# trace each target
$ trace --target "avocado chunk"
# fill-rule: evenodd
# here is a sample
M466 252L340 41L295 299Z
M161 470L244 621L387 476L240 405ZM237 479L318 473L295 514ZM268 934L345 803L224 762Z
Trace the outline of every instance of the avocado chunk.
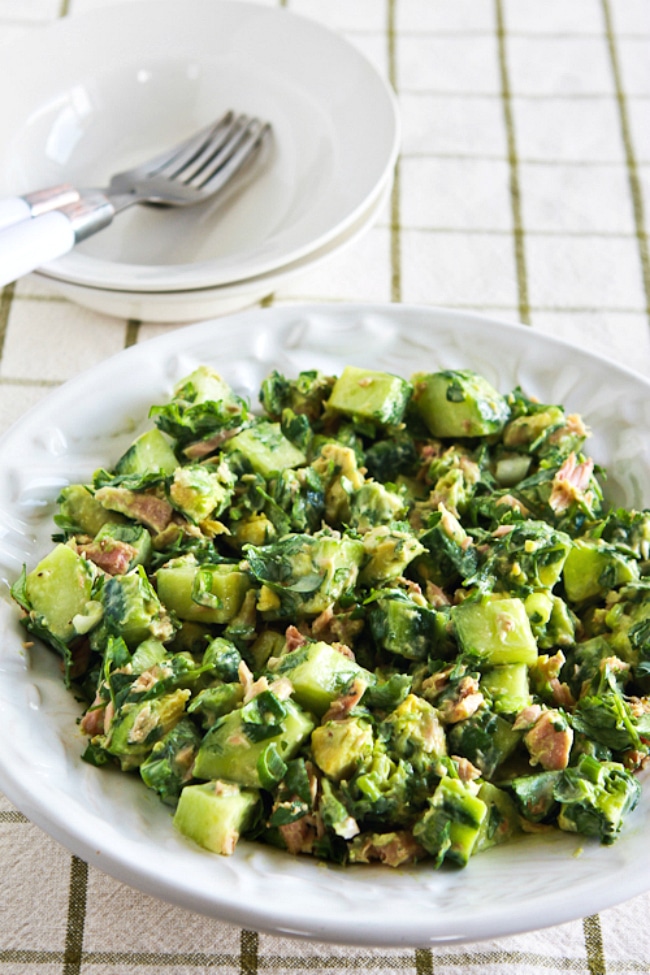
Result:
M444 438L463 438L485 436L501 433L510 415L510 409L504 397L483 377L469 370L447 370L436 373L415 375L413 379L415 389L414 401L421 416L433 436Z
M236 478L225 462L221 462L218 466L193 464L176 468L169 490L169 496L174 507L194 522L199 523L211 517L218 517L228 505L234 493Z
M91 596L93 573L90 563L65 544L59 544L25 577L25 595L30 608L26 624L33 623L43 630L47 631L57 640L67 644L78 634L73 620L78 615L83 616Z
M246 574L234 565L222 563L213 565L207 563L199 564L192 554L168 561L155 572L157 590L162 603L181 620L209 624L230 622L240 610L250 583Z
M246 705L219 718L205 736L197 754L194 770L195 777L202 779L222 778L239 784L258 788L262 786L258 764L264 767L264 756L267 749L272 746L284 761L293 757L314 728L314 719L290 700L280 701L270 690L259 695Z
M451 609L451 617L456 636L462 649L479 657L488 665L519 664L534 665L538 655L537 647L523 601L518 598L488 597L468 599Z
M316 728L312 733L311 744L314 761L331 781L337 782L343 779L348 780L371 759L373 747L373 732L370 722L358 717L348 717L342 720L332 720Z
M352 366L346 366L341 375L336 381L327 403L328 409L358 419L373 421L381 425L397 425L402 421L406 407L412 392L412 387L409 382L397 376L379 371L374 371Z
M217 780L202 784L186 786L182 791L174 818L174 825L182 834L208 850L224 855L232 854L241 835L251 825L260 802L259 793L252 789L242 789L237 784L227 781Z
M151 637L164 642L173 636L175 626L168 613L148 579L142 566L138 566L123 576L108 577L104 582L101 593L101 599L104 609L104 623L109 634L122 637L130 649L134 649L144 641Z
M288 534L277 542L264 546L245 546L245 552L252 574L275 598L266 606L257 604L260 610L268 610L271 616L301 618L318 615L334 603L355 584L364 554L364 542L346 535L341 537L325 531L313 535L303 534Z
M107 736L103 746L108 753L119 759L122 770L127 771L139 767L151 752L156 742L160 741L180 721L191 692L187 689L177 689L171 693L156 698L127 703L120 708L111 722Z
M450 753L466 758L481 771L485 778L491 779L496 771L513 753L522 739L522 732L514 730L510 722L484 705L469 717L453 725L449 731L447 740Z
M306 463L306 458L303 452L287 439L282 432L280 424L265 420L261 420L229 439L224 446L227 452L237 451L245 457L253 471L268 479L288 468L300 467Z
M382 585L396 579L403 574L407 566L418 556L424 552L424 547L412 533L393 528L386 525L380 525L369 530L363 537L363 546L365 558L359 577L361 585L372 586Z
M140 435L120 458L115 467L115 473L120 475L133 474L145 474L151 472L159 472L163 474L172 474L178 465L178 461L168 440L158 429L154 428Z

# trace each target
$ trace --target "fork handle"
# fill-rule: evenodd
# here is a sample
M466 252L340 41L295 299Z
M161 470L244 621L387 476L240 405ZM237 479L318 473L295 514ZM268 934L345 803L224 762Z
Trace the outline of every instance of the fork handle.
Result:
M115 210L106 197L100 194L95 194L73 204L21 222L0 231L0 287L5 285L69 252L76 243L110 223Z
M61 184L20 196L0 200L0 230L19 222L36 217L51 210L73 203L79 199L80 195L78 191L69 184Z

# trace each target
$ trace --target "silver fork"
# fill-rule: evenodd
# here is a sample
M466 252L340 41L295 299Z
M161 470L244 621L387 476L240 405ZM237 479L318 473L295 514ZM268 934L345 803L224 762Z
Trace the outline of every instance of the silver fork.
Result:
M109 225L116 214L137 203L150 203L175 207L195 205L208 199L223 189L253 158L270 135L270 124L229 111L216 122L173 148L134 168L114 175L106 189L79 192L78 198L43 213L43 199L47 197L47 190L29 196L40 199L41 213L0 230L0 287L68 252L76 244ZM61 187L52 189L53 194L60 193Z

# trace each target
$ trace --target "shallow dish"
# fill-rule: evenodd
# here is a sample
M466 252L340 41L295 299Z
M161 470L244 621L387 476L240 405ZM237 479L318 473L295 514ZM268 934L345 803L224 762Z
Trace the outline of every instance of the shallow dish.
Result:
M59 293L78 304L99 312L117 317L164 323L202 320L210 317L230 314L252 306L289 282L313 270L358 240L376 221L385 205L391 189L392 180L388 179L376 197L358 219L341 234L326 244L300 259L275 270L252 278L210 288L174 291L163 290L155 292L121 291L65 282L40 273Z
M105 186L112 172L126 169L166 148L233 108L269 120L275 133L272 146L245 190L193 207L172 211L140 206L121 214L111 226L47 267L47 274L73 283L125 290L150 291L212 287L270 272L322 246L344 232L363 213L394 166L400 137L395 97L373 66L345 39L314 22L283 9L229 0L143 0L136 4L109 6L59 21L16 42L3 56L0 79L13 94L0 108L0 194L9 195L65 181L81 186Z
M646 890L650 882L650 854L646 835L650 818L650 789L644 789L640 805L627 819L621 838L610 848L571 834L536 835L481 853L464 870L336 868L242 842L232 857L224 858L202 851L173 831L169 812L136 779L83 765L75 702L62 685L55 656L39 646L27 651L6 588L0 606L0 735L13 746L0 752L0 787L28 817L81 857L121 880L181 906L256 929L338 943L413 946L497 937L585 916ZM35 407L0 440L0 573L6 582L15 578L24 560L31 565L49 549L53 502L62 484L87 478L98 465L114 462L146 423L147 406L168 397L175 381L203 361L217 367L239 392L255 400L260 381L274 367L291 374L314 366L333 373L349 362L408 375L417 369L473 367L504 392L520 384L528 393L581 412L594 431L590 452L608 467L607 494L622 505L639 507L648 502L650 386L643 378L579 349L517 326L466 313L395 305L280 306L175 331L124 351L66 384Z

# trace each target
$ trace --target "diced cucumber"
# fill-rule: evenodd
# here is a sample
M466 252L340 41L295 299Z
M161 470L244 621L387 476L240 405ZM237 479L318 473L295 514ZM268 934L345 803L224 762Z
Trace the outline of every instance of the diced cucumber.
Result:
M120 475L131 474L144 474L150 472L160 472L164 474L171 474L178 466L178 462L169 441L156 427L140 435L120 458L115 467L115 473Z
M280 424L261 419L254 425L243 430L225 443L225 449L229 452L238 451L245 457L253 470L267 479L287 468L295 468L303 465L307 462L304 453L288 440L281 431Z
M446 776L440 782L430 802L429 808L414 826L413 835L435 860L438 867L446 858L464 867L473 853L478 839L481 826L487 814L486 804L472 792L470 787L460 780Z
M474 852L479 852L506 841L521 832L517 807L510 795L502 789L486 781L482 781L479 788L478 797L487 806L487 813L481 824Z
M94 537L105 524L124 524L126 520L123 515L106 509L95 499L89 488L81 484L71 484L62 489L58 499L59 505L59 514L55 516L56 523L67 529L89 535Z
M287 677L293 685L293 696L300 706L320 717L326 712L332 702L354 678L360 677L370 684L375 682L374 676L365 670L354 661L324 642L315 642L293 651L279 658L273 669L273 675Z
M615 548L602 540L588 539L576 539L565 561L563 575L565 590L568 598L571 602L580 603L589 598L606 595L610 590L624 584L635 581L639 577L638 562L626 557Z
M31 609L30 616L59 640L67 644L76 634L73 618L78 615L83 615L91 598L93 573L90 564L69 547L59 543L26 577L25 592Z
M178 382L174 388L174 399L183 400L196 404L208 402L237 402L234 392L228 383L211 367L204 365L200 365L192 372Z
M368 619L371 632L377 646L410 660L424 660L430 655L435 657L437 649L446 641L446 618L441 614L427 605L423 606L411 599L401 590L389 590L369 606Z
M235 566L227 564L198 564L192 555L170 561L156 571L155 575L158 594L163 604L181 620L203 623L227 623L238 613L250 584L247 575Z
M133 674L140 674L152 668L167 658L168 652L165 646L158 640L150 638L141 642L134 652L131 659L131 666Z
M259 792L249 789L241 789L234 783L217 780L203 784L186 786L182 791L174 818L174 825L182 834L208 850L224 855L232 854L241 835L251 824L259 804Z
M449 370L431 374L419 374L413 378L415 388L414 399L420 414L433 436L444 438L462 438L484 436L499 433L504 427L510 414L507 402L486 379L469 370Z
M456 636L463 651L479 656L487 665L520 664L532 665L538 657L537 647L523 601L518 598L483 597L468 599L452 608L451 616Z
M314 719L289 700L282 702L285 713L279 720L277 732L257 739L258 734L266 733L246 721L245 709L241 708L231 712L219 719L207 733L201 745L195 762L194 773L197 778L204 779L221 778L238 783L243 786L261 787L258 765L268 746L274 745L283 761L292 758L314 729Z
M507 664L491 668L483 673L480 683L481 689L489 694L492 701L492 707L498 713L515 714L532 702L528 676L528 668L526 664Z
M373 421L382 425L398 425L402 420L405 409L412 392L412 385L400 377L383 372L369 370L351 366L346 366L340 377L336 380L327 404L328 409L359 419Z

